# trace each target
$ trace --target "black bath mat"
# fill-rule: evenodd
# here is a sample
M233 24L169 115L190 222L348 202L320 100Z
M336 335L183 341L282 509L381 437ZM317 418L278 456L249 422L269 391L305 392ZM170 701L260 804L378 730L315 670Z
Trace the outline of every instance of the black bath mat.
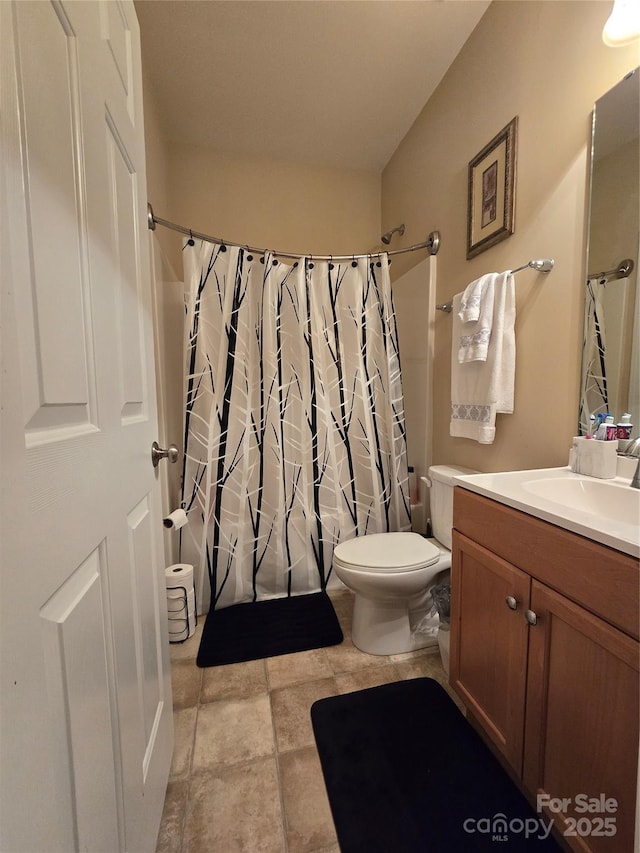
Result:
M329 596L324 592L238 604L222 609L208 611L197 658L198 667L207 667L241 662L335 645L342 642L343 635Z
M553 839L539 840L547 834L549 821L534 811L445 691L436 681L421 677L316 701L311 708L312 722L341 852L348 853L465 853L469 851L560 851Z

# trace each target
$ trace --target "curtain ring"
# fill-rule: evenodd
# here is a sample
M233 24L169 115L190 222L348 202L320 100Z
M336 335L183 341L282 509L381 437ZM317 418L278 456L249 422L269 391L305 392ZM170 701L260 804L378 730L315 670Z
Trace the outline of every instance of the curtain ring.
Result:
M190 246L194 246L195 244L195 242L192 235L192 231L193 230L189 229L189 239L186 243Z

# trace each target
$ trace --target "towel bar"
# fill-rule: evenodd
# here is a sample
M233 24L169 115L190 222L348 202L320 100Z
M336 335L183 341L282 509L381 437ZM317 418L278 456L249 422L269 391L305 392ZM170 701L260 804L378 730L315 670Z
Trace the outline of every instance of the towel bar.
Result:
M546 258L548 259L537 259L531 260L525 264L511 271L513 274L529 268L531 268L539 272L548 273L554 268L554 259ZM446 313L451 313L452 309L452 301L444 303L436 304L436 309Z

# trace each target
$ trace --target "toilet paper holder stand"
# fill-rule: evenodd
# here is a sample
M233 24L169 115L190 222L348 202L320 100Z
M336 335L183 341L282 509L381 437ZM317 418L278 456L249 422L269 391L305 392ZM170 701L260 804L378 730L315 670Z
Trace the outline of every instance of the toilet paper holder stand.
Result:
M188 592L187 587L182 586L169 587L174 590L179 590L183 593L184 599L183 609L186 615L186 631L187 636L180 640L171 640L171 621L183 621L185 617L171 617L168 613L168 624L169 642L172 644L181 644L191 637L191 628L188 603ZM197 600L194 586L194 615L195 623L194 627L197 627L198 622L197 609ZM182 633L185 629L183 628L177 633ZM182 610L177 612L182 612Z

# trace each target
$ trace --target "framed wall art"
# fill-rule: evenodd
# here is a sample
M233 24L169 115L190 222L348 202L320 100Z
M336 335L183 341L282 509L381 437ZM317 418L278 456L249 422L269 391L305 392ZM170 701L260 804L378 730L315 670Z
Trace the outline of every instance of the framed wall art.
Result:
M518 116L517 116L490 141L469 164L468 179L468 221L467 260L472 258L514 233L515 205L515 182Z

